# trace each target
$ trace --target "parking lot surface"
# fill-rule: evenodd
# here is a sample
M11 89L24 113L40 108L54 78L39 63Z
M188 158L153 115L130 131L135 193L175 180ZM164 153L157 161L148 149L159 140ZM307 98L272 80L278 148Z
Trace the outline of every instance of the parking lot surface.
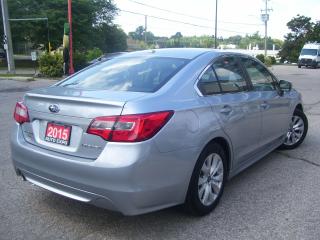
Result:
M11 163L9 143L9 138L13 121L12 116L15 103L27 90L52 84L49 80L27 82L8 80L0 80L0 239L149 239L320 239L320 114L320 69L299 69L295 66L273 66L272 70L279 79L290 80L303 96L305 110L309 119L309 131L304 143L297 149L290 151L275 151L237 176L227 183L224 194L218 207L210 215L200 218L188 216L176 207L140 216L128 217L66 198L42 189L22 180L15 175Z

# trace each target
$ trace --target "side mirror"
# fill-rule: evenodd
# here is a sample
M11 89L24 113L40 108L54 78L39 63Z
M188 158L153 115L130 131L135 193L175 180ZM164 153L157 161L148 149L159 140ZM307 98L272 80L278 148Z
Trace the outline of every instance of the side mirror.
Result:
M286 91L291 91L292 87L292 83L288 81L282 80L279 81L279 86L281 90Z

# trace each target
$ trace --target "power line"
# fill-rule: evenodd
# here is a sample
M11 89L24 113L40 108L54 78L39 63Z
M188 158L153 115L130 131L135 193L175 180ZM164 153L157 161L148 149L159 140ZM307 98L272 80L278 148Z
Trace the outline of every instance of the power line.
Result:
M130 13L133 14L142 16L146 16L152 18L166 21L178 23L191 26L208 29L211 29L212 31L212 27L208 26L195 24L188 22L181 21L177 20L160 17L151 15L147 15L142 13L135 12L122 9L118 9L122 12ZM233 33L243 34L247 34L247 32L243 32L231 30L223 29L220 28L221 31Z
M200 17L192 15L186 14L179 12L174 11L162 8L154 6L154 5L147 4L133 0L127 0L129 1L143 6L155 9L166 12L182 16L188 17L205 21L210 22L214 21L212 19ZM247 23L237 22L223 21L219 21L219 23L233 24L244 25L259 26L262 24Z
M148 17L162 20L174 22L192 26L204 28L210 28L211 30L211 27L202 25L195 24L187 22L171 19L155 16L149 15L148 15L147 15ZM136 12L120 9L120 11L129 13L139 15L145 16L147 14L144 14Z

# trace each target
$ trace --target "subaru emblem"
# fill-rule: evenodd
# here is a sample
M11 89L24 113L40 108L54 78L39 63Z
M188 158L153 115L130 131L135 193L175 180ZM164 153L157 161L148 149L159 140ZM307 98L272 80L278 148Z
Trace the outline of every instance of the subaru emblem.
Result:
M54 113L58 113L60 110L58 106L54 104L49 106L49 110Z

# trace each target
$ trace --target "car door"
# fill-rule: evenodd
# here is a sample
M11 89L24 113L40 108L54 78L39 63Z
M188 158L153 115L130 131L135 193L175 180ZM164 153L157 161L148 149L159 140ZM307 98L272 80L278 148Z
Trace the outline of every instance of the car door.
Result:
M289 126L290 112L289 107L290 103L289 99L285 96L281 96L280 91L279 93L278 83L274 76L261 64L254 59L249 57L241 57L241 61L249 77L252 84L252 90L257 93L260 97L260 106L262 113L262 132L260 141L262 146L270 143L280 138L286 133Z
M249 157L259 146L259 140L261 132L261 114L258 101L260 97L255 93L249 91L249 86L244 73L236 57L231 55L221 57L213 62L205 71L200 78L198 84L198 88L212 107L212 109L216 117L219 121L225 133L227 134L231 141L234 155L233 167L235 168L249 158Z

